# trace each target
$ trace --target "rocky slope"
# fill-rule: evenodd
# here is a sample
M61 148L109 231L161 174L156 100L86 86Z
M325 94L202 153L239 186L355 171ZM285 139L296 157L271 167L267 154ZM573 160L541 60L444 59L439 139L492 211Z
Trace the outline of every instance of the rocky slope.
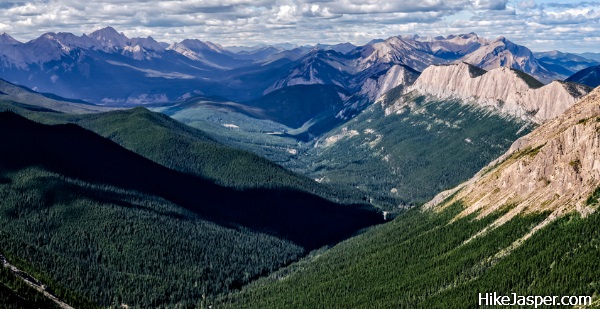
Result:
M359 94L363 95L372 101L374 101L381 96L393 88L403 85L405 86L412 85L419 75L418 72L406 66L400 65L394 65L386 71L384 71L379 75L373 75L366 79L362 84Z
M363 46L350 54L356 57L354 65L359 72L367 69L372 66L382 63L391 63L407 65L416 70L421 71L431 64L437 64L446 62L445 60L433 55L427 43L405 38L399 36L389 38L385 41Z
M462 201L466 207L459 216L479 211L481 217L501 208L507 207L511 209L491 226L503 224L518 214L547 211L552 213L545 222L532 231L569 212L577 211L584 216L594 211L596 207L600 182L600 88L596 88L562 115L545 123L529 134L517 140L505 154L480 171L474 178L451 190L442 192L425 207L442 207L454 201Z
M443 98L457 98L496 110L502 113L538 123L542 123L561 114L590 90L584 86L555 81L547 85L542 84L528 75L518 71L503 67L486 71L466 63L428 67L408 90Z

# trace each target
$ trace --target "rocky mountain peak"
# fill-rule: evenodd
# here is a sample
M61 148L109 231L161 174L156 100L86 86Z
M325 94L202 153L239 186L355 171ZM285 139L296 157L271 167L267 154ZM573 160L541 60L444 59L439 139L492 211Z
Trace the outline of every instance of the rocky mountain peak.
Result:
M0 34L0 44L14 45L18 45L23 44L11 36L5 32L4 32Z
M461 58L456 62L466 62L484 69L489 70L501 67L506 67L516 69L524 72L528 72L542 82L547 83L557 78L557 75L550 72L537 61L531 50L524 46L518 45L502 36L491 42L482 41L480 47Z
M122 49L128 45L129 39L122 33L118 33L114 28L110 27L106 27L104 28L93 32L88 36L94 39L101 43L104 46L111 49Z
M371 76L363 82L359 94L363 95L372 101L374 101L381 96L392 89L399 86L407 86L412 85L419 75L419 73L403 65L392 65L388 70L383 70L381 74Z

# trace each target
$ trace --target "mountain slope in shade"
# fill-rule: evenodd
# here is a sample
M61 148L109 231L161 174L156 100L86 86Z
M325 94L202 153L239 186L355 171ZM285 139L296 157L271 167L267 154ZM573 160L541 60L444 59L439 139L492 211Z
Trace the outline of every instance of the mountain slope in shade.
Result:
M246 103L250 106L260 108L259 113L251 113L251 115L276 121L291 128L299 128L306 122L321 113L326 112L334 113L342 107L342 98L348 95L345 89L331 84L310 84L306 85L301 84L282 88L269 93L258 99Z
M497 224L504 223L519 214L547 211L553 213L544 224L574 210L585 216L594 211L589 205L598 202L588 198L596 195L600 184L600 107L600 87L590 93L560 116L545 123L527 135L517 140L506 153L483 169L473 178L452 190L442 193L427 205L435 208L446 197L456 192L446 203L458 200L463 201L466 207L461 214L478 213L482 216L492 213L502 207L510 207L510 211L497 220Z
M300 59L296 65L289 71L287 75L265 90L264 93L266 94L272 91L288 86L314 84L328 84L335 85L340 87L347 88L347 81L352 73L352 69L348 65L346 57L342 54L331 50L326 50L315 49Z
M502 113L538 123L546 121L559 115L589 91L588 87L580 85L555 81L545 86L525 73L503 67L494 69L487 72L467 63L460 63L451 65L431 66L425 70L408 90L436 96L442 98L458 98L467 102L474 102L481 106L489 107Z
M461 58L459 61L468 63L486 70L489 70L501 67L513 68L527 73L535 77L544 83L548 83L559 77L556 74L551 72L542 66L535 58L531 50L526 47L516 44L503 37L501 37L493 41L483 45L478 49L471 53Z
M24 104L31 106L35 106L46 109L58 112L62 112L74 114L83 114L103 112L114 110L114 108L111 108L90 104L84 101L63 98L52 94L44 94L36 92L26 87L16 85L0 79L0 100Z
M251 190L239 191L219 186L199 177L173 171L125 149L111 141L73 124L50 126L38 124L11 113L3 112L1 118L2 132L18 132L18 134L2 134L3 147L0 153L1 163L5 170L18 170L32 166L38 166L66 176L94 183L102 183L163 197L209 220L226 225L242 225L252 229L267 230L313 249L348 236L364 226L366 222L378 223L382 221L378 214L365 208L339 205L312 195L292 190ZM316 237L307 231L302 225L314 227L313 232L323 236ZM305 216L311 209L320 214ZM331 226L331 220L338 222Z
M555 50L554 51L542 52L536 52L534 55L538 61L547 69L560 75L563 79L568 77L579 71L589 67L598 65L600 63L594 60L588 59L578 55L569 53L565 53Z
M590 86L591 87L595 87L600 86L600 66L594 66L582 70L574 74L565 80L570 82L574 82Z

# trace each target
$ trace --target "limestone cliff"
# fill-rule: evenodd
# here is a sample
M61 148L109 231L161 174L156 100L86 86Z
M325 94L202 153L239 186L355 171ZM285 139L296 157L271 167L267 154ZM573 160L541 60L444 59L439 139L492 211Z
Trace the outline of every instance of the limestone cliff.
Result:
M589 88L585 86L555 81L547 85L542 84L530 76L522 72L504 67L486 71L466 63L448 65L430 66L425 70L408 90L443 98L458 98L467 102L494 109L502 113L537 123L541 123L560 115L580 98L588 92Z

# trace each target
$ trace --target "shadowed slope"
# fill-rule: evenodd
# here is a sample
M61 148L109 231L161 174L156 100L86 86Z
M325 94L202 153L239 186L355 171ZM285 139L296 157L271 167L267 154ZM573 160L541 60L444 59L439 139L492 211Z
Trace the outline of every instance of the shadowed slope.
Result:
M239 191L215 185L204 179L171 170L127 150L108 140L72 124L52 126L38 124L11 113L0 113L0 142L3 146L0 150L0 165L2 169L17 170L31 166L38 166L66 176L96 183L103 183L160 196L215 222L230 226L240 225L257 230L265 231L292 241L308 249L339 241L351 235L359 229L383 221L380 215L364 207L342 206L309 194L288 190L253 190Z

